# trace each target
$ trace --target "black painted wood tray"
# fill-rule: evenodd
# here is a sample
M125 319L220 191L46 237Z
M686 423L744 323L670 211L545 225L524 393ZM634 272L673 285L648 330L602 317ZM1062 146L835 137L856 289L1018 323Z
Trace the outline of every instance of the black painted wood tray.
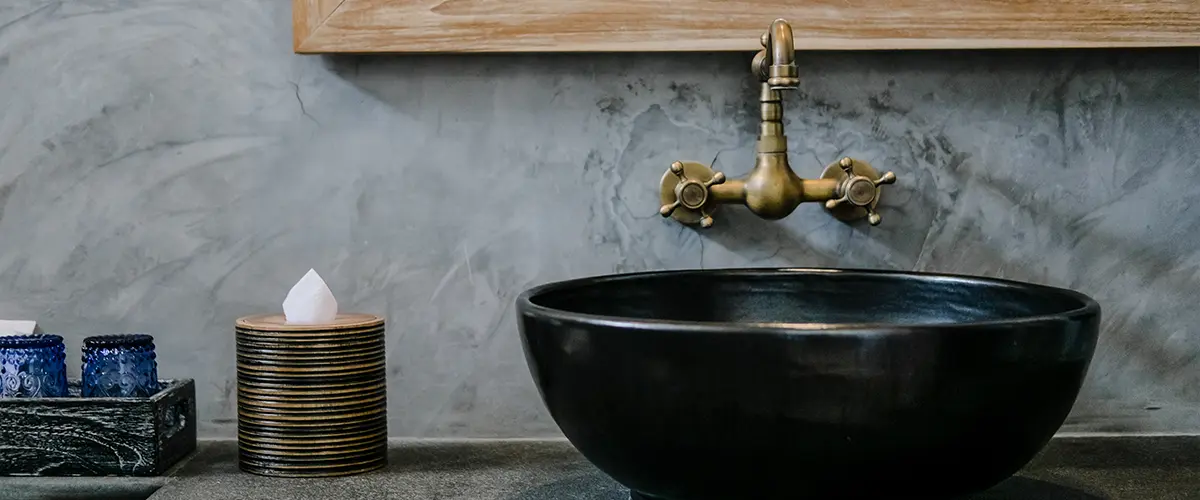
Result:
M79 398L79 380L70 381L70 398L0 399L0 476L158 476L195 449L197 428L195 386L191 379L161 380L162 389L151 398Z

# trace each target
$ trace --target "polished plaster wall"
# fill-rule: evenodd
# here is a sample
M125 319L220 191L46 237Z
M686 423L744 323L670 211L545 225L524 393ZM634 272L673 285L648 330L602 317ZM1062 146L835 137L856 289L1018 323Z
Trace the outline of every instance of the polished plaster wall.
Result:
M289 1L99 0L83 2L9 0L0 5L0 318L29 318L68 338L73 372L84 335L138 330L156 335L162 375L197 379L202 436L230 436L236 430L232 324L239 315L277 311L288 288L312 266L325 276L345 309L387 315L390 432L399 436L547 436L559 433L537 398L519 344L511 305L523 288L563 278L646 269L739 266L828 266L907 269L984 274L1072 287L1094 295L1105 308L1100 349L1066 431L1200 432L1200 54L1195 50L805 53L800 56L802 88L785 96L793 165L809 177L844 153L895 171L901 181L884 195L882 227L835 222L818 206L804 206L784 222L766 222L738 209L723 210L711 231L688 229L656 216L658 178L674 159L713 161L730 176L744 173L751 165L757 110L748 54L704 54L318 57L292 55Z

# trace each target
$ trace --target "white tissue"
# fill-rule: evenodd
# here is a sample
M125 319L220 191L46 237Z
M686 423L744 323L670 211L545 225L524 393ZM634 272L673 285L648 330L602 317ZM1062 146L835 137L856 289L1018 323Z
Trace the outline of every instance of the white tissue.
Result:
M26 320L0 320L0 335L18 335L41 334L42 332L36 321Z
M282 304L286 323L295 324L324 324L331 323L336 319L338 308L337 301L324 281L315 270L311 269L291 288Z

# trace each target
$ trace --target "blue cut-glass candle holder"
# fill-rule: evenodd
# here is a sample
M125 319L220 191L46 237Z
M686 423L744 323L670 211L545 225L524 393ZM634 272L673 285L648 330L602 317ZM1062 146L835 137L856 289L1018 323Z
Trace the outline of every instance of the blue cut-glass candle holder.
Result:
M83 366L81 388L81 396L86 397L149 397L159 391L155 347L152 336L143 334L130 334L128 335L104 335L85 338L82 351Z
M65 349L62 337L57 335L24 335L0 336L0 398L11 398L67 397L67 388Z

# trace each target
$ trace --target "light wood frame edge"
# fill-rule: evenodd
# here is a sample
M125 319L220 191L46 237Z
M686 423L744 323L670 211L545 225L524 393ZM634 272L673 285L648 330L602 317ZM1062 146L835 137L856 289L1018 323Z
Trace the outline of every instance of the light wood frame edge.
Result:
M496 43L487 47L465 48L422 48L414 50L406 46L384 42L357 46L344 40L345 27L352 27L361 14L345 16L346 12L362 11L361 4L371 4L370 0L293 0L293 49L296 54L451 53L549 53L679 51L677 42L631 41L575 42L552 48L549 43L532 42L528 40ZM797 36L795 42L797 49L805 50L918 50L959 49L1058 49L1200 47L1200 26L1187 33L1172 32L1169 36L1113 41L1010 39L953 39L893 38L838 39ZM687 51L754 51L760 48L755 37L747 35L743 37L695 39Z
M293 50L297 53L304 53L309 54L327 52L321 48L320 35L321 27L325 25L338 9L349 0L293 0Z

